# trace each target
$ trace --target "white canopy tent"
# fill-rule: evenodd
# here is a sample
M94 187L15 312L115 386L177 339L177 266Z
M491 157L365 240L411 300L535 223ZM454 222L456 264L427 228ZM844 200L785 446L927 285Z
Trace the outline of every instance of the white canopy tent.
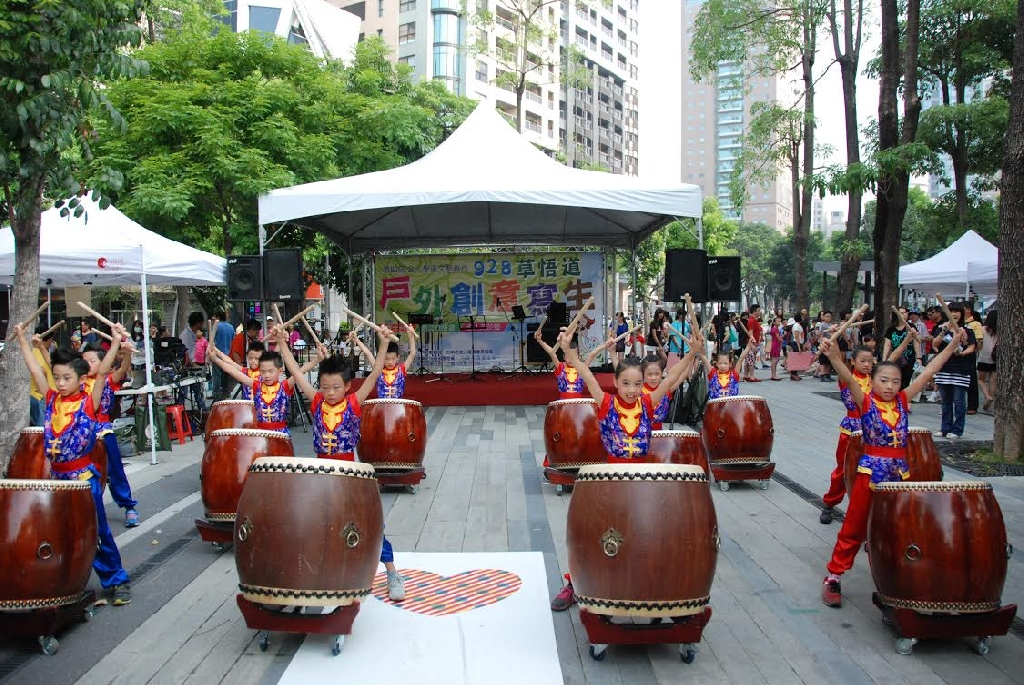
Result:
M998 277L998 259L969 261L967 267L968 280L971 285L977 291L982 293L995 295L997 293Z
M965 234L944 250L930 258L900 267L899 272L899 282L902 289L938 291L950 294L969 293L972 285L978 295L995 295L995 281L986 282L984 286L969 279L968 266L970 262L996 263L998 252L997 248L972 230L968 230Z
M605 246L632 250L651 233L678 217L702 217L701 191L699 186L568 168L545 155L509 126L489 103L481 102L463 124L441 145L421 159L396 169L273 190L259 198L260 226L289 222L322 232L351 255L383 249L480 244L529 244Z
M225 259L176 242L145 229L112 206L103 209L86 195L79 199L86 210L81 217L61 217L57 208L44 211L41 218L40 287L137 285L141 287L143 319L149 321L147 285L224 285ZM0 283L13 283L15 269L14 235L10 227L0 228ZM152 367L146 364L146 384L152 388ZM153 358L148 334L144 339L147 359ZM153 427L153 402L149 402L149 421ZM154 438L150 462L156 463Z

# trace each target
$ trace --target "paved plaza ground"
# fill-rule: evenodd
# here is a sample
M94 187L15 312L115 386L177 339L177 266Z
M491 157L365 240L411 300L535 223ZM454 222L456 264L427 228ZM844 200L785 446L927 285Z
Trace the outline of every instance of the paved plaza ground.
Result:
M776 430L773 459L778 463L777 478L766 491L737 484L727 493L711 488L723 539L711 599L714 613L694 664L681 664L675 646L611 647L605 662L592 661L576 608L552 617L563 681L568 684L736 683L922 684L981 685L1024 683L1024 631L1018 618L1015 634L995 639L987 657L974 654L967 640L921 642L908 657L895 653L893 635L871 602L873 584L864 554L843 580L844 608L824 608L819 599L820 583L839 526L818 524L820 502L805 495L823 493L832 467L841 403L820 394L836 387L807 378L802 382L744 384L743 392L768 398ZM277 637L264 654L235 606L237 577L230 552L219 554L198 539L192 520L203 515L198 479L202 440L159 454L160 464L149 466L147 455L130 458L128 469L144 521L141 527L125 531L120 510L107 507L127 567L133 574L133 603L123 608L102 607L90 623L77 625L62 636L59 653L43 657L32 642L0 641L0 683L21 685L278 684L304 639L296 636ZM566 511L572 496L559 497L542 479L544 407L428 408L427 477L417 494L385 493L386 528L401 569L403 552L541 552L545 563L549 592L555 593L567 568L565 543ZM992 478L1012 545L1024 550L1024 478ZM1024 551L1010 561L1003 601L1024 604ZM491 673L470 673L451 682L515 682L515 663L498 663ZM381 644L380 682L417 683L415 674L388 672L388 654L408 648L405 644ZM911 425L938 429L939 405L915 404ZM992 416L968 416L965 439L991 439ZM311 452L311 434L294 430L297 455ZM945 480L972 479L947 467Z

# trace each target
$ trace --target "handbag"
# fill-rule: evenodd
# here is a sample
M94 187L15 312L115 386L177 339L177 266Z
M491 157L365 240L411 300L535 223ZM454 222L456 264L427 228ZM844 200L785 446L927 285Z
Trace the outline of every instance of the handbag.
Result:
M786 371L791 372L807 371L815 361L815 354L808 351L806 352L790 352L786 358Z

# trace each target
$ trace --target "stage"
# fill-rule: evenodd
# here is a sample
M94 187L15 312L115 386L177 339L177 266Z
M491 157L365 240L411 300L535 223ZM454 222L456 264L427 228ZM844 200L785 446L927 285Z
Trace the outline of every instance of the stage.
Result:
M436 374L408 375L406 381L405 399L416 400L427 406L545 405L558 399L557 385L552 371L533 373L517 373L512 376L499 373L477 373L476 380L470 379L468 373L445 374L451 382L431 380L437 378ZM596 377L606 392L614 392L613 373L596 373ZM353 379L351 391L355 391L364 382L362 378ZM369 398L376 398L375 391Z

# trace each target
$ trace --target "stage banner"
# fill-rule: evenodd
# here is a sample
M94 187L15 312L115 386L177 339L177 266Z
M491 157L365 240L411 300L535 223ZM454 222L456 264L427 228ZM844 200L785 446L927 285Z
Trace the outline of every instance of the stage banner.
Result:
M580 325L580 350L584 354L605 339L602 271L603 255L599 252L570 253L540 252L536 253L482 254L380 255L375 258L375 321L395 323L392 311L406 321L424 314L433 317L435 323L420 325L422 358L415 363L437 372L443 361L444 371L469 371L475 363L476 371L487 371L496 366L509 370L520 364L520 334L529 335L528 324L539 322L552 302L565 302L572 317L591 296L595 296L595 306ZM528 318L522 325L512 320L516 305L523 307Z

